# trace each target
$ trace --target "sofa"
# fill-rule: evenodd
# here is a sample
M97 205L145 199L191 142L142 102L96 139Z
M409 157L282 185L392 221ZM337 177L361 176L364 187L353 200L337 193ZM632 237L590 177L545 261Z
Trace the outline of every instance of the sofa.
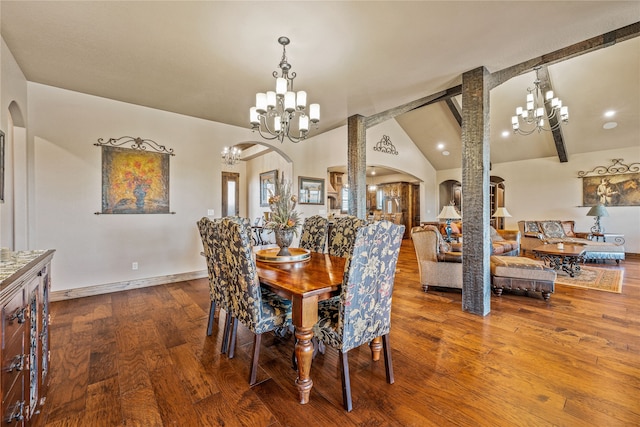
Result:
M512 256L518 256L520 252L520 238L521 232L517 230L500 230L490 227L491 247L491 255ZM455 252L460 252L462 247L460 241L463 237L462 228L462 222L458 221L450 223L452 230L451 235L454 241L451 250ZM443 237L446 236L446 223L432 222L422 222L423 227L427 225L436 227L440 232Z
M520 240L522 253L528 251L532 251L537 247L543 244L555 244L559 243L584 245L584 259L587 261L607 260L608 259L614 260L618 263L625 258L624 247L620 244L605 242L598 242L589 239L589 233L574 231L575 221L571 220L524 220L518 222L519 229L521 236Z

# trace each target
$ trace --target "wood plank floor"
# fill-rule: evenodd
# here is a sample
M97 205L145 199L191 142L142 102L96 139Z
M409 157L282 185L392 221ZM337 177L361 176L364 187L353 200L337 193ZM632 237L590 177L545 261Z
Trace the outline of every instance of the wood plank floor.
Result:
M290 360L294 341L267 335L262 343L258 385L247 386L252 335L241 326L235 359L220 354L221 330L217 324L212 337L205 336L209 303L207 280L203 279L53 303L51 333L52 355L51 386L41 419L46 426L312 426L321 425L406 426L640 426L640 258L629 259L618 266L610 262L603 267L624 269L623 294L558 286L547 304L539 294L528 296L509 294L491 298L491 313L484 317L462 312L460 291L422 291L417 278L417 265L411 240L404 240L400 256L393 299L391 341L396 384L386 384L383 360L373 363L367 346L349 352L354 410L350 414L343 411L337 352L331 348L314 360L311 373L314 384L309 405L299 405Z

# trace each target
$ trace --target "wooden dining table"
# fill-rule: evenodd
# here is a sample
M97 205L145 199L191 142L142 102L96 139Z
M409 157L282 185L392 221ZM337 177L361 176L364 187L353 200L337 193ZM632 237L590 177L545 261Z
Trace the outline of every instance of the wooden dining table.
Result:
M310 373L313 356L313 326L318 320L318 302L339 295L343 277L345 262L344 258L322 253L311 252L309 259L304 261L290 262L268 262L256 260L259 279L261 284L282 297L292 301L292 320L295 327L295 335L296 339L295 352L297 360L297 378L295 382L299 392L299 400L302 405L308 402L313 382L310 377Z

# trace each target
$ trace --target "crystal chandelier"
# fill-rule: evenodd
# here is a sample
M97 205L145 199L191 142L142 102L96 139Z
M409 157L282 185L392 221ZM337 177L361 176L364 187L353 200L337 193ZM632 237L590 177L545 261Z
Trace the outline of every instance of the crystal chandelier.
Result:
M241 150L237 147L234 146L230 148L225 146L221 153L222 163L229 166L232 166L238 163L240 159Z
M527 88L526 107L517 107L515 116L512 116L512 125L514 133L525 135L529 135L535 131L556 131L560 126L560 122L568 123L569 114L567 106L563 106L561 100L554 95L552 90L547 91L543 100L538 73L540 67L535 67L536 77L533 88ZM548 120L550 125L545 128L545 108L549 111ZM551 124L553 119L556 119L555 124Z
M250 109L250 121L252 130L259 132L262 137L269 140L278 139L282 143L285 137L295 143L302 141L307 137L309 129L309 121L316 126L320 118L320 104L310 104L307 116L306 111L307 95L305 91L293 92L293 81L297 75L294 71L289 74L291 66L287 61L285 47L291 42L287 37L281 36L277 42L283 46L283 53L279 66L282 75L278 78L278 71L273 71L273 76L276 80L275 90L256 94L256 105Z

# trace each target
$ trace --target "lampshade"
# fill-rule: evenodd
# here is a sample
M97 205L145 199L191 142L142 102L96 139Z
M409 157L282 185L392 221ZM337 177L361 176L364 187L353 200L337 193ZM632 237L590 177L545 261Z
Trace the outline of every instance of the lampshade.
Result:
M605 207L604 206L599 204L599 205L592 206L590 210L588 211L586 215L588 216L592 216L603 217L609 216L607 211Z
M451 220L456 219L461 219L461 217L458 213L453 205L445 205L439 215L438 214L437 218L442 219L447 219Z
M511 217L512 215L508 212L506 208L502 207L498 207L492 217Z

